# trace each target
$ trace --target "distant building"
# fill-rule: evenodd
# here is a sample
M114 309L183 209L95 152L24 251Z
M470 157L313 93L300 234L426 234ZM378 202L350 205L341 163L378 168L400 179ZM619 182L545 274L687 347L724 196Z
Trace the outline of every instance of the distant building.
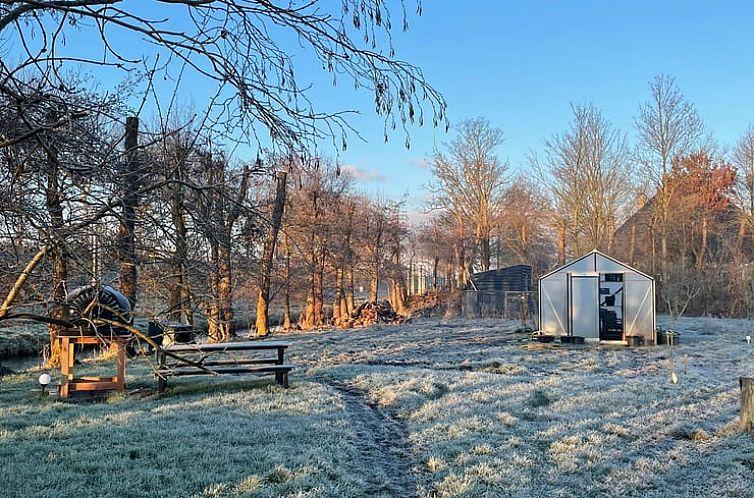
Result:
M526 317L532 304L531 295L532 285L532 267L528 265L517 265L508 267L476 273L471 276L464 290L462 304L462 314L467 317L496 317L519 318L523 312Z

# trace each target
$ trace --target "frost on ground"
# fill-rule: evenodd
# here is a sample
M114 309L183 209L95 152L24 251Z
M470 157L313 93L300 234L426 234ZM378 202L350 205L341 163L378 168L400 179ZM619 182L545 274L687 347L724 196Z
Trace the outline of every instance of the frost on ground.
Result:
M153 400L154 383L143 359L130 367L129 384L139 391L126 397L113 396L107 403L74 404L36 398L32 374L14 376L0 381L0 466L7 496L168 496L172 497L299 496L541 497L546 496L754 497L754 436L737 432L739 376L754 374L754 346L744 342L753 324L737 320L686 319L672 326L683 335L676 347L569 347L533 343L513 331L517 323L496 320L425 322L353 330L289 334L291 362L299 366L292 376L293 389L285 391L256 378L190 378L171 381L167 399ZM97 372L105 367L95 362L87 367ZM679 382L669 382L673 370Z

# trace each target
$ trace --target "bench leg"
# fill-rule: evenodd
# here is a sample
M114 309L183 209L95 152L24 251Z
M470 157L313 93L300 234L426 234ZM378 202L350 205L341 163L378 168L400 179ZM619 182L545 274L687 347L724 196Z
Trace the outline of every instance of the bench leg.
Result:
M287 372L283 372L282 374L281 372L282 382L282 386L287 389L288 387L289 389L288 374Z
M163 377L158 377L158 390L159 398L163 398L166 389L167 383L167 379Z

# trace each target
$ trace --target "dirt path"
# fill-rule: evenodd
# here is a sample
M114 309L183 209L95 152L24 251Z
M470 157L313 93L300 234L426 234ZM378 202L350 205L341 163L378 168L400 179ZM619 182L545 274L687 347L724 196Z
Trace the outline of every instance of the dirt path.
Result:
M368 402L363 392L346 383L330 379L318 378L318 380L338 393L344 401L349 420L357 439L356 443L362 455L361 463L364 473L363 477L370 485L371 494L375 496L387 496L399 498L417 496L417 483L411 469L413 458L412 452L408 442L405 428L387 412Z

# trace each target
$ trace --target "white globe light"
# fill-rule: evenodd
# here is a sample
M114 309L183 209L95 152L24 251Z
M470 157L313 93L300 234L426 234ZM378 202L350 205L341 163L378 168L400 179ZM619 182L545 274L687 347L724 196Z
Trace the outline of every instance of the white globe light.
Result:
M51 381L52 379L50 375L46 373L44 373L40 375L38 380L41 385L44 386L48 385Z

